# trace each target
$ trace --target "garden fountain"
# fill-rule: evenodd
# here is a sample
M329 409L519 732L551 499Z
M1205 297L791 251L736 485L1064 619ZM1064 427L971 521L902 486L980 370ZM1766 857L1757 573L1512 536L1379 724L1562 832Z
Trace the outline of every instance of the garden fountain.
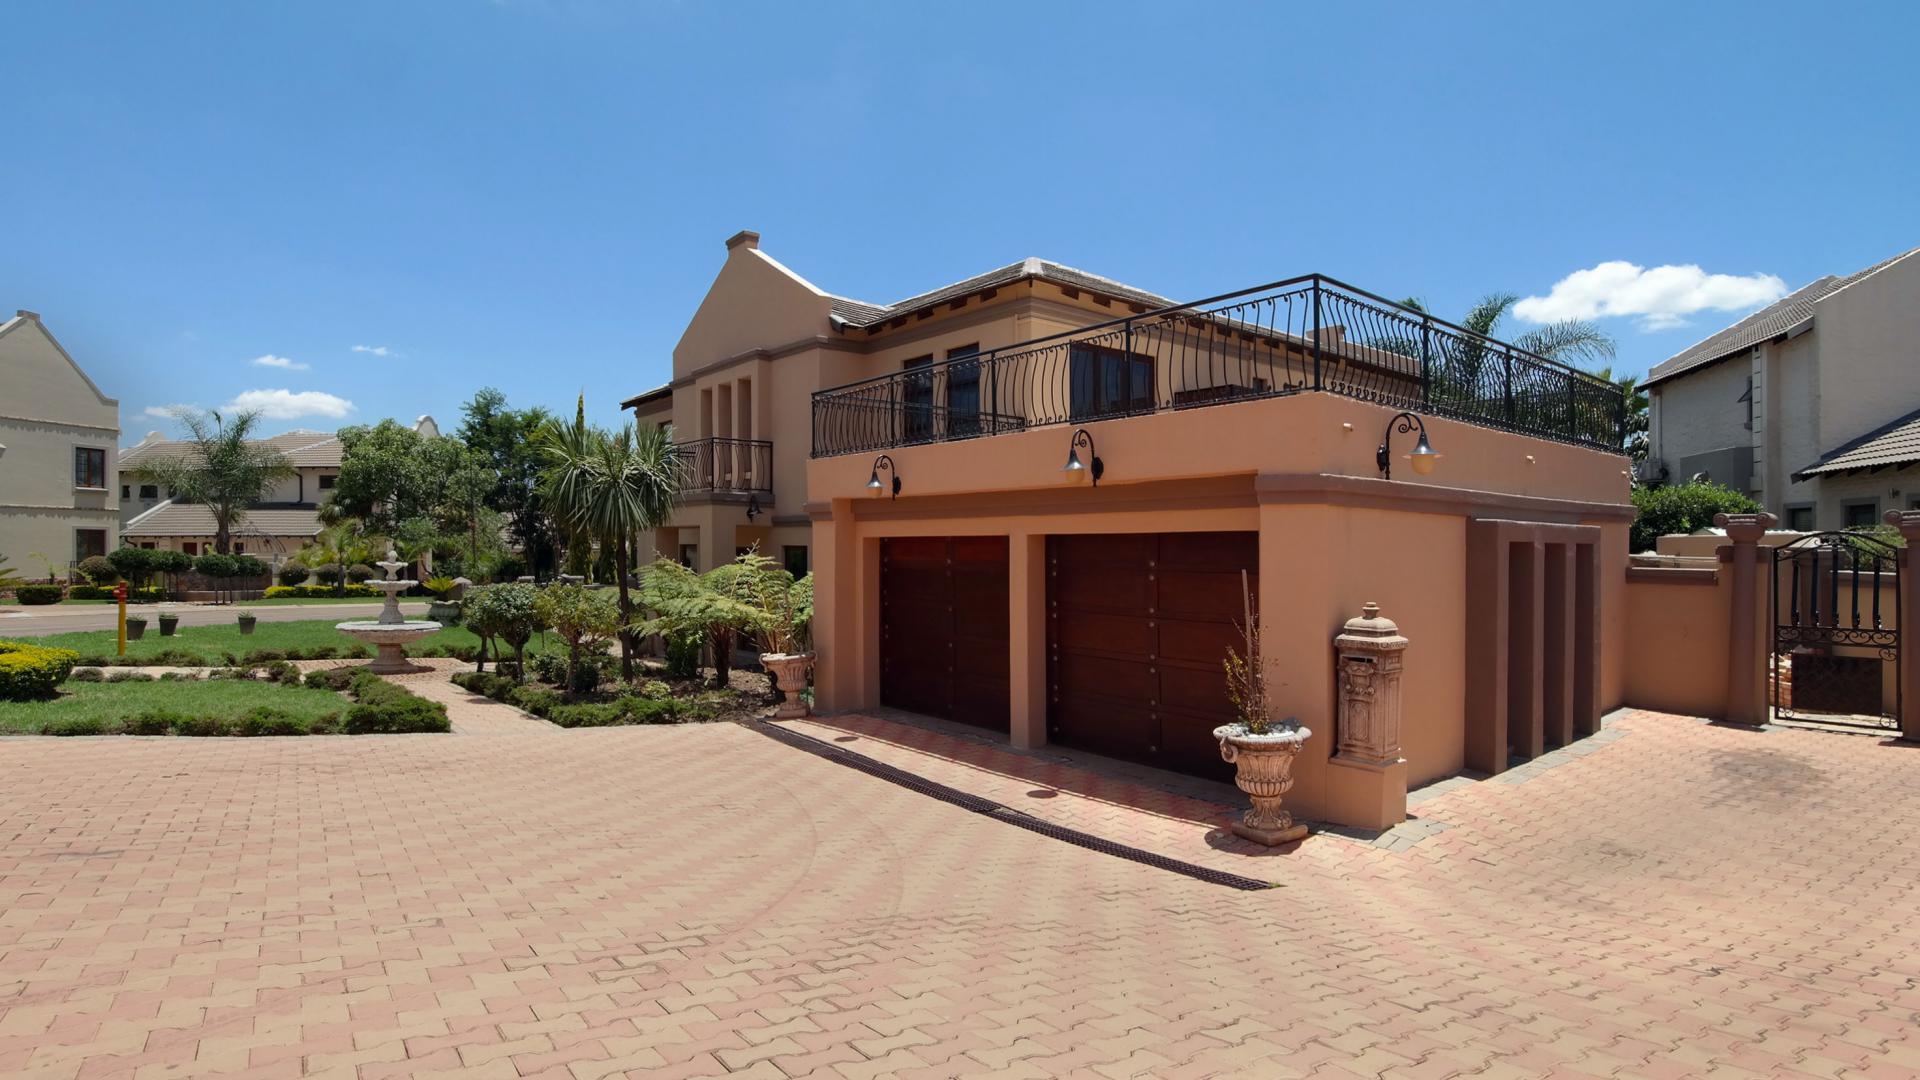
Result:
M349 621L336 624L336 629L376 647L378 653L368 669L379 674L403 673L413 670L406 661L405 645L441 630L442 624L430 621L406 621L398 608L398 594L418 584L415 580L396 579L395 574L408 564L399 560L395 551L389 549L386 560L375 563L387 572L385 580L371 580L365 583L385 594L383 609L376 620Z

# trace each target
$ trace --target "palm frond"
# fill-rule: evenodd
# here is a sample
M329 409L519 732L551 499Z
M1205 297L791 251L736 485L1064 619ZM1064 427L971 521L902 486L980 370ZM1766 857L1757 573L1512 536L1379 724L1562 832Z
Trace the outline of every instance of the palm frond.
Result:
M1613 358L1616 346L1614 339L1595 324L1584 320L1566 320L1543 326L1520 335L1513 340L1513 344L1536 354L1574 366Z
M1462 319L1462 326L1483 336L1492 337L1498 324L1520 299L1515 293L1492 293L1483 298L1472 307Z

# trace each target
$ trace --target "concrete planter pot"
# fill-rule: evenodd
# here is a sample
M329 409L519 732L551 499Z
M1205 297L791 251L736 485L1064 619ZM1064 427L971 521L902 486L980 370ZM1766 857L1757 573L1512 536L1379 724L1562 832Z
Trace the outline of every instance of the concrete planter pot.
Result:
M158 618L161 637L173 636L177 627L179 619L177 615L162 613Z
M129 616L126 622L127 639L131 641L140 640L143 636L148 622L142 617Z
M801 696L807 685L808 670L813 660L812 654L763 654L759 660L772 676L776 686L785 696L774 715L776 719L793 719L808 716L809 708Z
M1249 733L1243 724L1236 723L1215 728L1213 735L1219 740L1222 759L1236 766L1236 786L1248 795L1253 807L1230 826L1236 835L1268 847L1303 839L1308 833L1307 825L1295 823L1290 813L1281 808L1284 795L1293 785L1292 766L1311 731L1305 727L1259 735Z
M240 616L237 621L239 632L243 635L253 635L257 622L256 618L252 616Z
M457 625L460 621L460 604L452 601L435 600L430 602L426 618L431 621L447 626Z

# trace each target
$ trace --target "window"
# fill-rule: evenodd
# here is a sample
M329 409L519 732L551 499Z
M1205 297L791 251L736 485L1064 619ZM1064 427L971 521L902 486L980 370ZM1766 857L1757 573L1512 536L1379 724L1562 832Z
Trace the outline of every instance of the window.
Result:
M1878 523L1879 516L1877 500L1846 501L1842 506L1844 528L1864 527L1870 527Z
M246 547L244 543L237 542L232 545L233 549L232 553L236 555L245 554L246 552Z
M684 566L691 569L696 567L698 552L698 544L682 544L679 548L679 562Z
M332 474L318 476L318 488L323 491L332 490L335 486L337 476Z
M1152 357L1128 353L1102 346L1075 344L1070 351L1071 418L1078 420L1152 411L1154 392L1154 362Z
M980 396L981 362L968 359L977 356L980 350L977 342L946 351L948 361L946 402L948 417L948 437L953 438L969 437L980 433Z
M156 547L156 542L150 541L142 541L138 546L143 549L150 550L154 550Z
M84 447L76 447L74 463L74 484L75 488L104 489L106 485L106 451L100 448Z
M184 554L191 555L198 555L198 542L187 541L182 543L181 549Z
M785 569L797 579L805 576L809 571L809 548L804 545L788 545L783 548L783 560Z
M1810 532L1814 530L1815 514L1815 508L1811 505L1799 505L1785 507L1786 520L1785 525L1788 530L1800 532Z
M144 500L156 500L158 497L158 486L151 484L144 484L140 486L140 498Z
M910 441L924 440L931 437L933 430L934 375L931 369L933 357L929 355L906 360L903 366L908 374L902 382L902 410L901 423L903 439Z
M74 558L76 562L95 556L104 556L107 549L106 531L101 529L76 529L75 534L75 547Z
M121 490L121 499L126 500L130 498L130 489L128 485L122 485Z

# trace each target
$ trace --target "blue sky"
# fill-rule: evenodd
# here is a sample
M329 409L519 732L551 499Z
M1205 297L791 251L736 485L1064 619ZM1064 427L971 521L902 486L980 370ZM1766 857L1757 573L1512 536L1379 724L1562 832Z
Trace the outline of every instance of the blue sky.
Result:
M0 309L34 308L121 406L126 441L164 423L148 407L263 402L274 430L431 413L447 423L476 386L498 385L513 402L565 407L583 390L595 418L617 420L617 399L665 380L673 347L738 228L761 230L766 250L827 290L882 303L1033 254L1189 299L1318 269L1385 295L1416 295L1450 316L1493 289L1544 298L1527 311L1599 310L1620 341L1620 368L1640 371L1737 317L1742 305L1920 244L1920 102L1909 73L1920 8L1911 4L1286 4L1248 5L615 3L514 0L498 3L8 6L9 59L0 72L11 158L1 177Z

